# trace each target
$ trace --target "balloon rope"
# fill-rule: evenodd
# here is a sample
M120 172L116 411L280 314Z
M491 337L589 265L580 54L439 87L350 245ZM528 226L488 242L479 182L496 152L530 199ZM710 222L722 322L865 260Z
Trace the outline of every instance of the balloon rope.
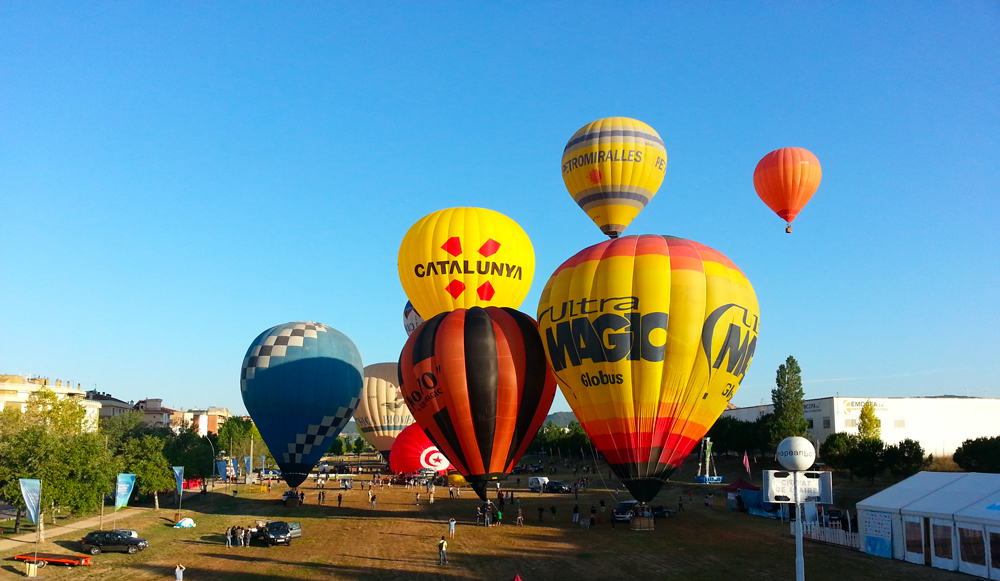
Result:
M618 500L611 491L603 477L603 472L600 468L596 451L593 444L592 440L588 436L588 440L592 453L592 458L594 458L598 474L602 481L602 484L604 484L608 495L613 498L614 498L617 503ZM609 466L610 469L610 463Z

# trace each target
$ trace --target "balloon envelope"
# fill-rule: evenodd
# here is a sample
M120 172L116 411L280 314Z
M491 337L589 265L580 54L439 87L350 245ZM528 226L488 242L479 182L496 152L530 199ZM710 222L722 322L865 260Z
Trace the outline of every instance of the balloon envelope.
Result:
M282 476L292 488L301 484L349 420L358 404L362 383L362 360L357 348L349 338L331 327L315 322L293 322L273 327L260 334L250 346L244 358L241 373L241 390L244 403L266 444L278 463Z
M442 473L453 467L443 453L435 446L418 425L414 424L404 429L394 442L391 453L392 461L392 470L398 473L409 473L416 472L422 469L434 470Z
M574 200L600 228L606 234L613 238L619 236L656 193L664 180L667 156L663 141L653 128L638 120L622 117L610 117L595 121L581 128L571 137L564 150L562 161L562 175L567 189Z
M563 393L585 431L636 499L648 503L721 414L745 375L756 346L759 314L756 296L745 275L724 255L699 243L678 238L646 235L626 237L588 247L558 267L543 290L538 310L539 326L549 360Z
M408 336L412 334L420 325L424 323L424 320L416 310L410 301L407 301L403 312L404 328Z
M384 459L389 460L394 441L407 426L411 425L414 421L398 387L398 363L377 363L364 367L364 381L360 402L353 416L360 433L373 447L381 453Z
M485 501L485 483L504 478L521 457L548 413L555 391L555 381L546 364L544 352L535 322L529 316L510 308L475 307L441 314L429 320L407 340L400 358L401 389L417 423Z
M757 165L753 177L754 187L760 198L780 217L788 223L787 233L791 231L791 223L817 190L822 177L821 165L815 155L803 148L790 147L773 151L763 157Z
M398 271L404 291L414 307L426 319L439 313L476 306L518 307L527 295L534 274L535 260L531 241L518 224L506 216L492 210L477 208L449 208L429 214L412 226L402 241L398 257Z

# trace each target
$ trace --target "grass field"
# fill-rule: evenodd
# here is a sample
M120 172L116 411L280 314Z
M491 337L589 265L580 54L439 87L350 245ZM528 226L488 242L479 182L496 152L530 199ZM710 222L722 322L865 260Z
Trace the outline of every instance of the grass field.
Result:
M437 487L437 502L430 506L422 489L420 506L415 505L415 491L398 486L377 491L377 510L370 509L366 490L346 490L343 508L336 508L337 490L327 489L327 506L317 506L317 490L306 485L306 505L286 509L279 500L285 486L275 486L270 494L241 495L236 498L217 493L204 499L186 500L183 513L199 525L191 530L171 528L172 508L142 513L119 525L138 529L151 546L139 555L103 554L95 558L96 566L79 568L45 567L42 572L46 579L170 579L178 562L188 567L184 579L200 580L399 579L454 579L509 580L519 573L523 580L676 579L709 580L794 578L794 543L787 524L724 510L720 497L714 510L700 504L700 489L684 484L668 486L653 503L676 508L678 495L695 488L695 503L685 505L685 512L658 521L654 532L632 532L620 525L613 531L606 520L595 529L583 530L570 522L573 504L580 503L582 514L589 514L591 504L604 497L609 513L615 502L609 490L586 490L576 502L572 494L539 496L515 488L527 523L523 529L509 526L517 510L505 511L504 526L488 528L474 526L477 498L466 488L461 499L448 499L447 488ZM810 581L867 579L892 580L966 580L969 576L868 556L855 551L807 542L805 546L806 575ZM225 548L222 533L227 526L251 524L256 519L301 521L304 536L287 547ZM437 541L447 533L447 520L453 516L459 521L456 538L450 541L448 566L438 566ZM41 552L78 552L79 538L63 538L42 545ZM20 575L20 566L9 560L13 553L2 554L4 576ZM544 522L539 522L537 506L547 509ZM553 504L558 508L555 522L548 511Z

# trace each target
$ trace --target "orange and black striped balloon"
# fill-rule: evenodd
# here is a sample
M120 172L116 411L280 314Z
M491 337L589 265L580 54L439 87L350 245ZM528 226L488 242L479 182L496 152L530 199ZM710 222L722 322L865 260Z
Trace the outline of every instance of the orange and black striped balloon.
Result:
M485 501L486 483L503 479L520 459L547 415L555 394L555 380L547 364L543 345L534 318L510 308L474 307L439 314L427 321L410 336L400 356L399 371L402 392L416 422Z

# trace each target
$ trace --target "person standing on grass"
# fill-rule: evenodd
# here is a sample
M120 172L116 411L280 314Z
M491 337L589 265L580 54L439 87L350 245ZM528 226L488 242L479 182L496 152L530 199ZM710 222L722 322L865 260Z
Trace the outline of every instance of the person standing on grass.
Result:
M238 547L242 547L242 527L238 527L234 529L234 534L236 541Z
M578 504L573 506L573 513L572 522L575 523L579 522L579 506Z
M372 495L371 498L371 508L374 509L376 508L376 503L377 495Z
M456 520L454 517L450 518L448 522L449 526L449 535L452 540L455 536Z
M439 565L448 564L447 553L448 542L446 541L444 536L442 536L438 544L439 552Z
M522 510L518 507L517 512L516 526L521 527L523 527L523 519Z
M337 502L338 500L338 508L340 508L342 504L343 495L342 493L338 493Z
M539 522L544 522L544 508L541 506L538 507Z
M552 517L552 521L554 522L556 518L557 510L556 506L552 505L550 508L551 515Z
M679 494L678 505L678 512L682 512L684 511L683 496Z
M182 564L178 564L175 569L175 580L182 581L184 576L184 570L186 569Z
M224 533L225 540L226 546L227 548L231 547L232 543L231 529L227 528Z
M419 506L420 497L420 493L418 492L414 494L416 494L416 506Z

